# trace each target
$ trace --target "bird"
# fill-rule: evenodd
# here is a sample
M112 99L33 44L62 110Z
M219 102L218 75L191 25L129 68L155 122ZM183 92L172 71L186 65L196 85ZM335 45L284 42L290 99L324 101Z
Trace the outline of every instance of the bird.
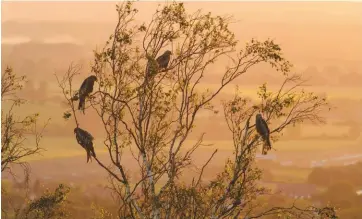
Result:
M78 127L77 126L74 130L74 134L76 135L77 142L86 150L87 154L87 163L91 160L91 156L95 157L96 159L96 156L93 145L93 141L94 139L92 135L86 131Z
M156 58L156 60L150 59L149 60L147 63L146 69L145 82L146 83L148 84L149 79L157 73L159 69L163 69L167 68L170 60L170 55L171 57L172 53L170 50L166 50L163 54Z
M168 50L166 50L163 54L159 56L156 60L157 63L159 68L162 69L167 68L170 60L170 55L171 57L172 52Z
M267 154L267 151L271 150L270 133L270 131L266 122L263 118L261 114L259 112L256 116L256 122L255 120L256 128L256 129L258 133L262 138L264 142L263 147L262 154L265 155Z
M84 109L85 111L85 100L88 95L93 91L94 82L97 81L97 77L93 75L92 75L88 77L82 83L78 93L78 98L75 96L71 99L75 100L79 99L79 101L78 110L82 110L85 115Z

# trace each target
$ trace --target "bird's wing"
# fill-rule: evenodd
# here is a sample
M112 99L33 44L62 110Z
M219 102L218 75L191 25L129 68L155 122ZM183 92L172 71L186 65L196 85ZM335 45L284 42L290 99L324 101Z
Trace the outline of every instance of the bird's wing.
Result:
M166 58L165 56L164 63L165 68L167 68L168 65L170 60L170 56L167 56Z
M92 141L94 139L92 135L88 132L82 129L80 130L81 132L81 134L84 139L88 141Z
M160 56L156 58L157 63L160 63L163 59L163 55L160 55Z
M167 57L164 55L160 55L162 56L159 56L156 60L159 66L159 67L163 68L165 64L166 60Z
M94 140L94 138L89 132L85 131L87 135L87 137L90 141Z
M268 135L270 132L268 125L264 119L261 119L261 121L263 124L263 125L267 131Z
M76 133L76 139L79 145L80 144L84 149L85 147L85 140L81 134L81 132L80 134L78 130Z
M168 64L170 60L170 56L168 55L164 55L160 61L160 66L161 64L162 68L167 68Z
M78 131L76 134L76 139L79 145L80 143L81 145L81 139L79 137Z
M85 79L81 85L81 86L79 90L79 96L83 96L84 95L86 90L87 90L88 79L89 78Z
M91 93L93 91L94 81L92 80L88 80L86 84L86 89L85 89L87 94Z
M261 120L259 119L261 118L256 117L255 124L257 132L261 135L262 135L263 131L262 124L263 124Z

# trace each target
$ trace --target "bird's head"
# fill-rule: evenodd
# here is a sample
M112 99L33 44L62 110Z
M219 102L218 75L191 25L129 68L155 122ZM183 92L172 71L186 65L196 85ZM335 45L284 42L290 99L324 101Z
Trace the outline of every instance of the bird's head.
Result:
M164 52L164 55L168 56L172 55L172 52L169 50L168 50Z
M257 117L255 118L262 119L262 117L261 113L259 113L255 116Z
M91 75L89 78L90 80L94 82L95 81L97 81L97 77L95 75Z
M76 134L76 133L78 129L79 128L75 128L74 130L74 134Z

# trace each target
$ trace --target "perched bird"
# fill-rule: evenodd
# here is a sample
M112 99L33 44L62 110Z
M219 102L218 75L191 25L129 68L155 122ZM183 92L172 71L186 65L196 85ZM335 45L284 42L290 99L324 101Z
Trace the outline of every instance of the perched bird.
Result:
M86 150L87 154L87 163L91 160L91 156L96 157L96 156L93 145L93 139L94 139L92 135L86 131L78 127L74 129L74 133L75 133L78 144L79 144Z
M268 154L267 153L267 151L271 150L270 135L269 137L270 131L266 122L263 118L261 114L259 112L256 116L256 122L255 120L256 128L256 129L258 133L262 138L264 142L262 153L264 155Z
M148 83L149 79L157 73L159 69L163 69L167 68L168 65L170 60L170 57L172 53L171 51L167 50L155 60L149 60L146 67L145 83L149 84Z
M84 113L85 107L85 100L88 95L93 91L94 82L97 81L97 77L93 75L90 76L84 80L79 90L78 94L78 98L74 97L72 98L74 99L78 99L79 97L79 101L78 110L83 110L83 114Z
M170 57L172 53L172 52L168 50L166 51L160 56L156 59L157 64L158 62L158 67L161 69L167 68L168 65L170 60Z

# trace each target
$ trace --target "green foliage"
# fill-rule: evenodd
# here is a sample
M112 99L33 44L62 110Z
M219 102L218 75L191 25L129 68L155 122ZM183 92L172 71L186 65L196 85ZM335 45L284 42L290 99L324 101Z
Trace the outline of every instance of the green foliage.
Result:
M18 91L22 90L23 86L24 81L25 83L26 77L27 76L18 76L14 73L12 68L8 66L7 66L3 73L2 72L1 81L2 79L1 93L2 101L3 101L5 97L12 96L14 96Z
M66 112L64 112L63 117L65 120L71 119L70 118L72 115L72 113L68 111Z
M70 188L62 184L60 184L53 193L46 191L44 195L38 199L30 202L27 209L25 210L25 214L24 218L27 219L58 219L65 218L69 216L66 209L64 207L67 197L68 193L70 192Z
M323 121L317 112L328 104L325 100L315 96L311 93L306 93L300 88L302 81L300 76L295 75L293 76L287 76L280 89L275 92L268 91L266 84L262 85L257 92L261 103L255 102L247 98L242 97L238 91L232 100L224 102L224 114L229 128L233 135L235 161L230 163L228 166L234 168L233 178L225 180L230 181L232 186L237 191L241 191L244 189L250 192L241 192L243 195L243 200L246 206L250 205L253 206L256 199L255 194L262 195L267 193L267 191L257 187L254 183L261 177L260 170L252 166L256 151L256 147L262 143L259 138L254 129L255 125L249 121L259 110L263 113L270 130L271 137L275 142L282 131L289 126L294 124L303 122L308 120L314 122ZM276 206L272 212L282 218L293 218L299 210L301 218L308 218L308 215L313 213L316 209L312 210L297 208L283 208ZM247 184L251 185L251 188L247 188ZM256 173L250 173L253 169ZM222 188L231 191L230 186L228 189ZM249 200L244 197L251 197ZM239 187L237 183L240 179ZM215 181L220 182L219 178ZM246 173L250 174L248 178ZM246 179L251 181L247 183Z
M247 43L246 49L246 53L249 54L259 54L262 59L268 62L271 66L277 70L283 72L286 76L292 66L292 64L287 61L286 62L282 56L281 51L281 47L272 40L268 40L263 42L260 42L252 38L251 43ZM279 64L282 63L281 65Z
M94 213L94 215L90 218L93 219L111 219L115 218L112 213L105 209L94 204L92 204L91 208Z
M291 119L287 122L294 125L302 122L309 121L316 123L321 123L325 121L320 115L321 110L326 109L329 105L327 101L324 97L320 97L312 92L306 92L302 87L305 82L300 75L292 75L294 76L287 77L278 92L273 93L267 90L266 84L264 84L259 88L258 95L261 100L262 105L257 105L256 108L262 110L265 115L268 119L273 119L289 117ZM281 126L282 129L286 126ZM281 130L277 130L278 132Z

